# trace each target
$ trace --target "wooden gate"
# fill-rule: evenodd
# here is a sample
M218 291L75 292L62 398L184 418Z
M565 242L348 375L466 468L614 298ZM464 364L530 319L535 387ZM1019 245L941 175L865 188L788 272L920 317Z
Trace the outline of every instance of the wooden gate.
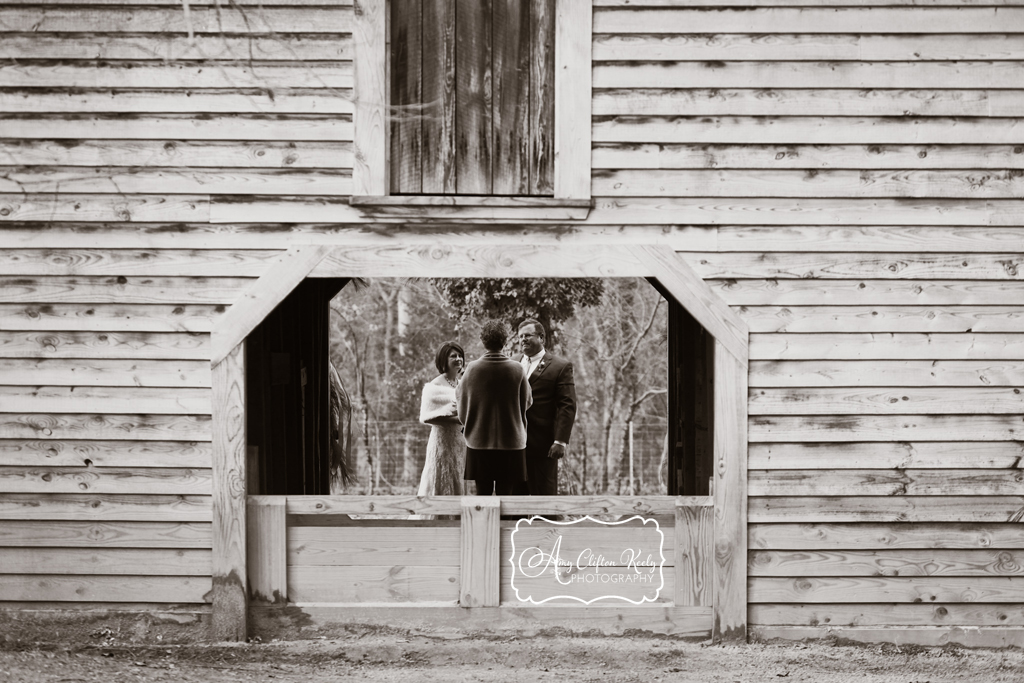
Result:
M529 633L547 628L622 633L630 630L704 638L711 637L713 614L713 506L712 497L502 497L250 496L248 500L248 564L251 607L255 614L283 616L303 624L320 626L368 624L456 631ZM602 521L631 519L658 529L663 539L662 585L652 600L637 605L619 598L555 599L540 603L519 600L513 587L512 536L518 520L538 517L563 521L534 531L557 541L570 528L596 556L619 557L623 540L635 532Z

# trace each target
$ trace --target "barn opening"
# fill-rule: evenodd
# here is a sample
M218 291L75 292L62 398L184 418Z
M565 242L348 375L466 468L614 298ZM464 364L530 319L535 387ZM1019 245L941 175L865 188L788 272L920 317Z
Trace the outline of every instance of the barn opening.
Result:
M247 472L250 495L415 494L423 464L429 427L417 421L422 384L438 375L432 360L438 345L449 339L462 344L468 363L482 352L478 337L480 318L454 319L433 281L425 278L312 278L302 281L246 339ZM601 284L600 303L581 308L555 328L547 348L574 361L578 412L568 455L561 465L560 493L586 495L708 495L712 473L714 338L652 278L592 278ZM332 416L332 367L336 370L334 407L342 412Z

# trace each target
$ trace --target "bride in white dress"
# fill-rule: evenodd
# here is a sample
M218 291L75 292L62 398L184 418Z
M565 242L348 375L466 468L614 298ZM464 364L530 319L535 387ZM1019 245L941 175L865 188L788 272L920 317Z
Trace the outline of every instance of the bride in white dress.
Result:
M456 409L456 388L465 363L463 348L455 342L444 342L436 354L435 364L441 374L424 386L421 403L420 421L431 426L431 432L428 440L426 458L418 489L417 496L450 495L462 495L466 452L466 444Z

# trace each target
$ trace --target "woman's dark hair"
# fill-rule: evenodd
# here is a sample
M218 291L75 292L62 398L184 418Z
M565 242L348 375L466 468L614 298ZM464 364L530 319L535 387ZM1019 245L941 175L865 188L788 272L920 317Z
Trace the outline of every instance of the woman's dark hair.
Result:
M504 322L492 319L485 322L481 328L480 339L484 346L489 351L500 351L504 346L508 337L508 329Z
M456 350L465 360L465 353L462 347L457 342L451 341L447 341L442 344L438 350L435 357L435 365L439 372L443 374L447 371L448 359L451 350Z

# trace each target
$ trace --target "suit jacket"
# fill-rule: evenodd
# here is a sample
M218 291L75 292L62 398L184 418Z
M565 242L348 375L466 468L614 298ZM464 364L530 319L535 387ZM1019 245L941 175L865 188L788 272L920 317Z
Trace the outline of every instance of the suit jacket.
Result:
M526 455L536 457L546 457L547 453L554 441L569 443L576 413L576 397L572 362L546 351L544 356L530 377L529 382L532 391L533 403L527 413L527 438ZM522 362L522 353L515 357L516 362Z
M456 392L457 414L464 427L464 434L467 445L475 450L516 450L523 449L528 438L525 423L527 411L531 404L530 386L524 378L521 366L499 352L486 352L483 356L467 365Z

